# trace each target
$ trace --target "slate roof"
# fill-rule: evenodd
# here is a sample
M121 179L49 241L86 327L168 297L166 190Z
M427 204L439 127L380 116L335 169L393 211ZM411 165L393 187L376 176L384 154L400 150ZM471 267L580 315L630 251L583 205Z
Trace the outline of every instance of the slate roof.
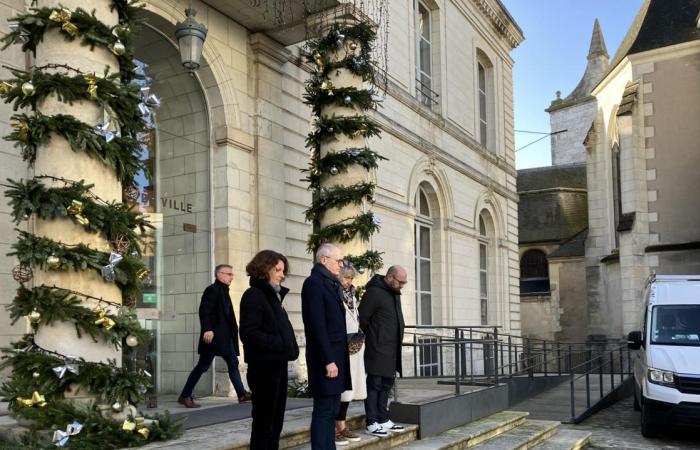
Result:
M575 236L558 247L558 248L548 255L548 258L564 257L585 256L585 243L588 233L588 227Z
M571 238L579 233L588 226L586 182L586 168L584 164L567 165L518 170L517 187L519 195L518 215L519 219L519 243L536 242L560 242Z
M522 169L517 171L517 189L518 193L523 192L555 188L575 188L586 189L586 171L585 164L569 164L565 165L550 166L528 169Z
M642 5L608 68L608 74L628 55L700 39L700 29L697 25L700 8L700 0L645 0Z
M619 116L631 112L632 109L636 101L639 84L640 82L637 81L628 83L623 93L616 115Z

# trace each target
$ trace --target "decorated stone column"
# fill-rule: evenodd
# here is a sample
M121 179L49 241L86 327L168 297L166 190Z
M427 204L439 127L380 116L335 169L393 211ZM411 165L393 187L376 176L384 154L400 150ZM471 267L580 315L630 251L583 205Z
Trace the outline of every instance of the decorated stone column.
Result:
M371 210L375 186L370 177L370 171L377 168L382 157L368 147L368 139L380 134L379 126L365 113L377 106L375 79L375 70L372 64L372 46L376 36L371 24L365 22L353 23L335 22L319 39L310 41L306 59L315 68L306 86L305 103L310 106L315 117L314 129L307 138L307 145L312 153L307 179L313 192L312 206L306 211L306 218L315 226L307 247L313 252L324 242L335 243L344 249L346 259L351 260L361 273L378 270L382 265L380 253L370 249L370 237L378 231L381 221Z
M142 68L134 64L132 49L137 31L136 9L129 0L102 0L91 2L89 12L79 6L85 2L65 0L60 3L47 0L9 20L11 31L3 40L5 46L16 44L34 55L34 63L25 71L13 71L14 78L0 82L0 95L19 112L10 118L14 131L5 138L15 143L27 163L35 169L33 179L9 180L5 185L15 222L30 221L29 232L20 231L12 253L20 263L12 272L20 286L9 313L14 321L27 319L29 333L11 349L5 349L4 367L11 367L11 377L1 389L13 415L39 429L53 429L53 445L83 444L81 448L114 448L132 446L177 435L178 429L166 416L153 420L142 417L136 408L151 383L151 374L137 367L122 367L122 348L137 346L147 333L138 322L133 307L149 274L140 257L144 249L144 234L151 226L134 205L138 192L134 180L149 173L140 156L158 99L150 95ZM122 203L124 192L130 203Z

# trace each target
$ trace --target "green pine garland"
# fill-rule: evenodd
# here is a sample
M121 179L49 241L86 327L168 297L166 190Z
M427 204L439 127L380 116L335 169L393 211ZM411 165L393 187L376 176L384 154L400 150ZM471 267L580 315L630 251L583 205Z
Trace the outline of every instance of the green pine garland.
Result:
M365 116L322 116L314 121L315 130L310 133L307 138L307 147L314 148L320 148L321 144L336 140L337 134L343 134L350 137L360 136L368 138L380 135L380 128L373 120Z
M8 21L17 23L19 28L5 35L0 41L3 45L2 50L13 44L21 44L24 52L29 51L36 55L36 48L43 40L46 33L49 29L58 29L67 41L73 41L79 39L81 44L92 49L96 46L102 46L108 48L119 40L125 45L125 52L121 55L114 54L119 63L122 81L128 81L135 78L133 60L133 46L138 30L138 24L133 18L136 10L133 6L137 2L114 1L112 7L118 10L120 16L127 17L131 19L128 23L123 22L114 27L110 27L102 22L93 14L81 8L77 8L73 11L67 10L70 14L69 22L76 28L75 35L69 32L63 21L55 21L50 18L55 11L59 12L64 8L31 8L28 12L12 17Z
M108 318L114 321L114 325L110 330L95 322L97 318L95 308L91 309L82 305L82 300L68 290L41 285L30 289L20 286L12 303L6 306L12 320L12 325L35 310L41 314L41 319L37 326L49 325L55 322L74 322L76 333L79 338L84 334L88 334L96 343L101 336L117 348L121 347L123 340L130 335L135 337L141 342L145 342L149 332L141 327L134 309L125 307L119 308L118 312L107 314Z
M334 105L339 106L351 106L363 111L377 108L377 102L373 91L365 89L358 89L354 87L345 87L326 89L322 88L323 82L316 78L312 78L307 82L306 91L303 97L306 103L312 107L313 114L317 116L321 116L323 108Z
M8 178L4 195L9 198L10 213L15 223L18 224L33 214L42 219L47 220L63 218L69 218L78 225L77 217L68 213L67 208L74 199L82 202L84 208L81 215L90 221L82 227L87 231L103 233L106 239L111 242L121 235L127 238L130 244L130 250L142 254L141 246L142 242L141 236L153 227L145 217L124 203L98 201L89 193L93 186L86 184L82 181L69 184L63 187L48 188L37 178L29 180L14 181Z
M39 237L25 231L17 230L19 234L17 242L12 245L13 252L8 253L8 256L16 256L20 264L42 268L44 270L73 271L85 271L91 269L101 274L102 267L109 263L109 253L102 252L91 248L84 244L68 245L43 237ZM129 255L123 255L123 259L115 266L116 277L115 282L121 290L123 296L128 299L136 298L142 292L142 282L136 275L139 270L146 266L137 258ZM61 264L56 268L50 267L46 262L50 255L58 258Z
M64 448L72 450L114 450L141 446L153 441L164 441L176 438L182 433L182 422L186 419L182 417L175 419L167 411L163 414L149 415L144 417L155 420L149 427L150 432L147 439L135 432L129 432L122 429L122 423L105 417L96 403L83 404L69 401L58 401L52 403L52 408L24 408L21 412L22 417L34 421L34 429L50 428L58 424L68 424L75 421L83 425L81 432L71 437ZM18 448L40 449L45 450L46 446L45 440L39 434L35 433L19 440L21 447L9 447L14 450Z
M337 24L332 27L331 31L321 38L309 41L308 50L304 54L306 61L317 68L312 75L316 78L327 78L329 74L339 69L347 69L355 75L362 77L364 81L376 86L376 74L372 57L372 44L376 39L376 33L368 22L350 26L345 26ZM328 55L345 49L349 54L338 61L331 61ZM345 42L353 41L359 45L359 55L355 55L345 47ZM344 38L340 39L341 34Z
M345 259L354 265L357 269L366 269L375 272L379 270L383 265L382 257L380 256L384 253L376 251L368 251L363 254L358 256L352 255L346 255Z
M311 207L305 211L306 221L321 220L326 211L334 208L338 209L351 204L360 205L366 199L370 202L372 202L375 185L374 183L359 183L350 186L336 185L329 188L322 188L319 194L314 197Z
M24 417L23 413L37 409L24 406L17 402L16 397L30 397L34 391L40 392L49 403L64 398L64 392L72 390L71 385L75 383L80 389L95 395L110 404L116 401L123 403L128 402L135 405L143 401L145 393L152 384L150 376L142 371L132 371L123 366L119 367L113 359L106 363L90 362L77 358L68 361L67 356L41 349L28 337L15 344L14 348L3 348L4 354L0 363L0 369L11 367L16 371L27 374L22 377L13 377L2 385L3 399L9 402L9 408L17 415ZM56 367L66 365L66 362L78 364L78 374L67 370L63 377L59 378L52 369ZM46 413L54 408L53 408L45 407L38 410Z
M13 78L4 81L12 86L1 94L6 103L12 103L14 110L30 107L34 111L48 96L55 95L59 101L70 104L80 100L94 100L114 113L115 118L119 123L122 134L134 137L137 133L147 130L140 114L138 106L142 101L140 87L135 84L122 84L118 73L105 73L101 75L79 73L73 77L63 73L49 73L38 70L28 72L12 69ZM22 90L22 85L30 81L34 87L34 92L30 95L25 95ZM76 71L68 66L57 66L61 68ZM94 84L93 90L88 89Z
M66 139L74 151L82 151L110 167L114 168L118 180L124 185L133 185L135 177L141 170L150 178L150 172L146 164L138 158L138 154L140 143L135 139L128 137L116 137L109 143L89 125L77 120L74 116L61 114L49 116L37 112L33 117L25 114L17 114L12 116L14 130L3 139L15 142L15 146L20 148L23 159L33 166L36 159L38 149L50 142L52 133L58 134Z
M368 242L371 235L375 233L379 230L379 225L376 221L374 214L370 212L367 212L343 222L332 224L322 228L317 232L310 234L307 244L307 248L310 252L318 248L322 243L329 242L336 242L345 243L349 242L358 235L363 241Z
M361 166L367 170L377 169L379 160L386 160L388 159L371 150L367 147L357 148L349 148L339 152L330 152L321 158L312 158L310 169L302 169L302 172L308 173L307 177L301 181L307 181L310 185L310 189L316 189L320 188L321 181L327 177L334 176L333 172L334 168L339 173L346 173L349 166L356 164Z

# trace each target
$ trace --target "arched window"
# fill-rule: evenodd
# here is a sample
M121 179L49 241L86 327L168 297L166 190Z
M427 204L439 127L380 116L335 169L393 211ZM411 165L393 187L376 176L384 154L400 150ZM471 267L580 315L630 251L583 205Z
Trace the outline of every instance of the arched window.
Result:
M493 64L482 50L477 49L477 71L477 78L476 82L478 105L478 139L480 144L487 149L495 151L495 120L494 85Z
M488 268L489 264L489 255L488 253L489 239L488 231L484 217L485 212L479 215L479 287L480 309L480 321L482 325L487 325L489 318L489 272Z
M527 250L520 259L520 288L521 294L525 294L548 293L550 290L550 286L548 270L548 264L546 256L541 250Z
M423 187L419 187L416 193L415 200L416 219L415 222L415 274L417 323L423 325L432 324L432 233L433 221L428 197Z

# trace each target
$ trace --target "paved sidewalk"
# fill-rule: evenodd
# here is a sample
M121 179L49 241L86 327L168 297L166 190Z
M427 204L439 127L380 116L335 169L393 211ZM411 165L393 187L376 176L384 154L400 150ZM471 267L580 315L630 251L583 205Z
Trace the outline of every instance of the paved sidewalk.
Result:
M642 436L640 430L640 413L634 410L632 397L629 397L599 412L578 425L562 424L561 429L583 430L592 432L588 449L597 450L608 449L623 450L647 450L700 449L700 434L695 430L679 430L672 427L666 428L666 433L657 439L647 439Z

